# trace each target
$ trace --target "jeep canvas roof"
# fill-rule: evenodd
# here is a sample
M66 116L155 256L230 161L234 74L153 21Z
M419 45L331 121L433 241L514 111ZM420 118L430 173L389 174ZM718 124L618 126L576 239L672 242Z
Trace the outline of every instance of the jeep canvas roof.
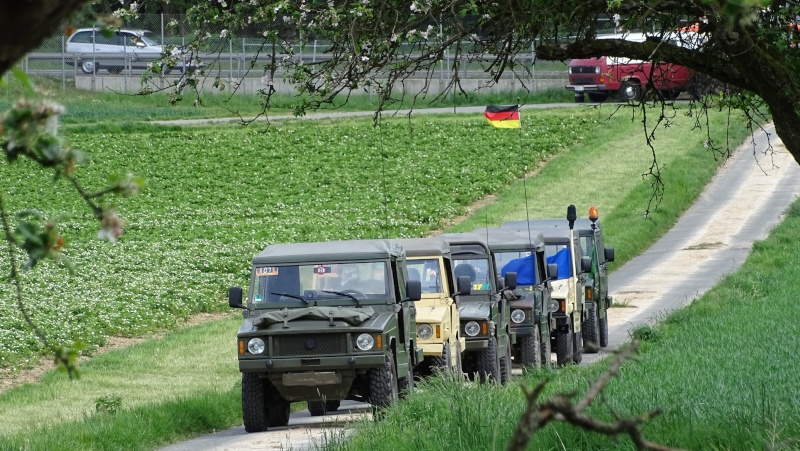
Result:
M403 257L405 253L401 244L393 240L345 240L341 241L277 244L270 245L253 258L253 264L265 264L298 263L322 261L378 260L396 257Z

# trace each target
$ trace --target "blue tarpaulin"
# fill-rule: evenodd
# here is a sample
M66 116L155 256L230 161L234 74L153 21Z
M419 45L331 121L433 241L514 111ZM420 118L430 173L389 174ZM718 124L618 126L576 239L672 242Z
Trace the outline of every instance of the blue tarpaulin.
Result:
M536 283L534 275L534 253L529 256L523 257L509 261L501 270L501 276L505 276L507 272L517 272L517 285L533 285Z
M565 279L570 277L571 267L570 248L564 248L546 259L548 264L554 263L558 265L558 274L557 279Z

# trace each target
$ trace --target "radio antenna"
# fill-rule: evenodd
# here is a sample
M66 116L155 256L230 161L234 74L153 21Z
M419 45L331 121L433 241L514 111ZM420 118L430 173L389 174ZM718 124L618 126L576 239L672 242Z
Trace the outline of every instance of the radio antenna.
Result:
M378 112L378 118L377 125L379 129L379 136L381 151L381 164L382 184L383 198L384 220L384 238L389 238L388 227L389 227L388 220L388 201L386 187L385 162L386 158L382 128L382 116L380 112Z

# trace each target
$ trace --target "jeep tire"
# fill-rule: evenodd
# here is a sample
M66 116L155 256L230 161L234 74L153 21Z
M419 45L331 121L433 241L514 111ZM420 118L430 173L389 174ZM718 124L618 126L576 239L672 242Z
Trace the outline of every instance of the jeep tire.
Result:
M608 346L609 341L608 330L608 310L606 310L605 316L601 317L598 322L599 326L599 343L600 347L604 347Z
M541 338L539 326L538 324L534 326L533 334L529 336L518 337L518 341L520 349L520 364L523 366L533 366L536 368L540 368L542 364Z
M443 373L452 371L452 367L451 364L452 358L449 341L446 341L443 346L442 356L435 356L431 357L430 362L432 372L436 371L435 369Z
M501 385L506 385L510 382L512 373L512 366L511 362L512 358L511 351L511 345L510 340L506 340L507 342L505 348L506 350L503 357L500 358L500 381Z
M389 406L395 402L398 398L398 388L396 372L396 367L393 354L389 352L386 357L386 361L381 367L369 369L367 373L369 384L369 403L378 408L384 408Z
M493 336L489 338L489 342L487 347L477 353L477 370L479 377L480 383L487 383L492 380L497 383L500 383L501 379L500 368L500 357L498 354L498 346L496 337Z
M244 426L247 433L267 431L268 423L266 405L266 393L264 381L255 373L242 373L242 407Z
M577 332L573 334L573 343L572 362L576 364L580 364L582 360L583 350L583 345L582 332ZM575 331L574 320L572 324L572 329ZM579 313L575 314L580 317Z
M321 416L331 412L335 412L339 408L340 404L340 400L329 400L325 401L319 400L314 400L312 401L307 401L308 409L311 416Z
M583 351L587 353L597 353L600 347L598 338L599 328L597 304L591 303L587 309L587 317L582 326L583 340Z
M542 368L551 368L552 364L551 359L552 348L551 341L551 337L548 331L547 336L542 339L541 330L540 331L540 360Z
M555 335L556 355L556 363L558 367L564 366L572 361L572 355L573 347L572 342L573 335L571 325L569 322L565 331L558 330Z

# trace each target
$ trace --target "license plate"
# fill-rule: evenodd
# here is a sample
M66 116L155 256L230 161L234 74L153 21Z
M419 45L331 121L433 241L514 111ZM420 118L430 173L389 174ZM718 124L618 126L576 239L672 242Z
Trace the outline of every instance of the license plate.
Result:
M582 92L584 91L584 87L582 86L575 86L574 89L576 92Z

